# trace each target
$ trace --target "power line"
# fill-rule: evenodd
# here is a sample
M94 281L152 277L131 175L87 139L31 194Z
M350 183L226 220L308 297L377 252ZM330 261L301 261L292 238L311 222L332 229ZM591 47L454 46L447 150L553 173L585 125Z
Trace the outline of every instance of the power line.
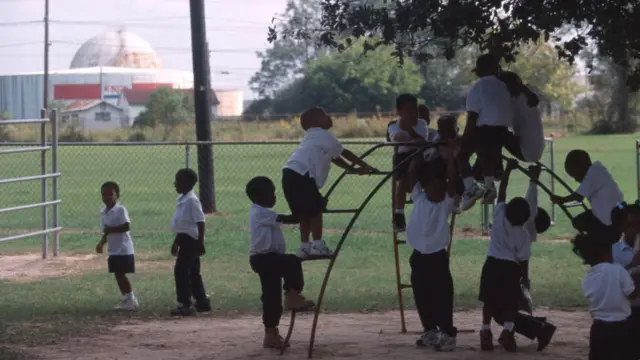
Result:
M43 41L33 41L35 42L30 42L14 43L4 44L0 44L0 48L5 48L18 47L32 45L38 45L43 44Z
M209 53L254 53L257 51L262 51L265 49L209 49ZM181 52L191 52L191 48L167 47L152 47L153 50L159 50ZM86 42L73 41L57 40L52 41L53 44L68 45L84 45ZM121 46L121 43L97 42L93 42L90 44L106 46L117 47ZM133 50L137 50L134 46L129 48ZM140 50L148 50L145 48L137 48Z
M166 24L134 22L112 22L90 21L68 21L52 20L49 22L53 25L72 26L106 26L121 27L142 28L165 29L173 29L180 28L189 29L188 24L180 25L174 24L170 25ZM216 26L207 26L207 31L233 31L239 29L258 29L266 31L269 25L259 25L256 23L253 25L238 25Z
M4 27L15 26L33 25L36 24L41 24L44 22L41 20L33 20L29 21L25 21L5 22L0 22L0 26Z

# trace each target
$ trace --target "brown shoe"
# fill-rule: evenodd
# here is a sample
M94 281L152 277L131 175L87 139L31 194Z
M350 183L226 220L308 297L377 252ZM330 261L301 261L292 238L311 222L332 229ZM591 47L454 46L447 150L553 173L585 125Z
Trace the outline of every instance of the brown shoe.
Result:
M517 350L517 346L514 335L513 331L503 330L498 340L499 344L501 344L506 351L509 352L516 352Z
M285 293L284 303L284 307L286 311L296 310L297 311L307 311L312 309L315 307L315 303L312 301L307 299L302 295L293 291Z
M281 349L284 344L284 339L281 337L277 328L272 329L266 329L264 338L263 343L263 348Z
M491 330L481 330L480 332L480 336L481 350L484 351L492 351L494 350L493 337Z

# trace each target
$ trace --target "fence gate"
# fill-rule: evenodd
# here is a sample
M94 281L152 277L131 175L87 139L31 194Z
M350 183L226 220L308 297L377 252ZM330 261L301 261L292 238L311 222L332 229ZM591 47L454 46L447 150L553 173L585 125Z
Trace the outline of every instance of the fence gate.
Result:
M0 180L0 186L11 183L32 182L40 181L40 202L4 208L0 208L0 213L18 212L27 209L42 208L42 223L41 230L4 237L0 237L0 242L16 240L38 236L42 236L42 256L45 260L48 256L49 244L49 235L53 233L54 245L53 253L56 257L59 252L59 233L61 229L59 215L59 206L60 202L58 190L58 182L61 175L58 170L58 139L57 118L55 110L48 114L46 110L42 110L40 119L0 120L0 126L28 124L40 124L40 146L1 147L0 156L10 156L17 153L40 152L40 174L11 178L6 173ZM51 180L52 190L52 197L49 201L47 190L48 180ZM48 143L47 136L48 132L47 125L51 126L51 138ZM51 171L47 172L47 165L49 156L51 160ZM53 217L52 221L49 220L49 207L52 207Z

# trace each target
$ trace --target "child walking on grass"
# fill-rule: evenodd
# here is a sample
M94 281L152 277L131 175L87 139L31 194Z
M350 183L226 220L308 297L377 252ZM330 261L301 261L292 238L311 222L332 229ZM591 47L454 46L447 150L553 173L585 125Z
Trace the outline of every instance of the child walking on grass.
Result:
M134 247L130 233L130 219L126 208L118 202L120 194L120 189L117 183L109 181L104 183L101 187L102 200L105 205L100 212L102 238L96 247L96 252L101 254L105 245L108 245L108 268L109 272L114 274L117 283L122 296L123 296L121 303L115 307L120 310L135 310L139 307L139 303L133 292L132 285L126 274L135 273Z

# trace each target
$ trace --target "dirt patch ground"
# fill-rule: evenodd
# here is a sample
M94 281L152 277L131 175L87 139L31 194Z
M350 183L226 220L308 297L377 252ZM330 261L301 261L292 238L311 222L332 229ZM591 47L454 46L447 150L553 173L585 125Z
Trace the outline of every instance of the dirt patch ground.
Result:
M116 326L107 334L92 338L77 338L58 344L23 350L44 359L57 360L206 360L236 360L258 358L268 360L283 359L305 359L312 316L299 316L292 341L292 346L283 358L275 351L261 348L262 331L260 317L252 316L229 319L213 317L203 317L166 321L132 322ZM489 354L479 352L478 333L461 333L458 338L459 349L453 353L438 353L414 347L416 337L413 333L403 334L399 333L399 316L397 312L374 314L326 314L321 316L316 339L314 359L365 359L369 360L398 359L408 360L429 358L459 360L512 358L514 354L508 354L500 348ZM542 358L558 360L586 359L588 351L588 334L590 322L588 314L581 312L540 311L540 316L547 316L559 327L556 336L545 352L537 352L535 343L523 338L518 338L520 348L518 358ZM456 313L456 324L461 329L476 329L481 318L478 311ZM414 312L407 312L409 332L418 329L417 316ZM285 317L282 323L287 325L289 318Z

